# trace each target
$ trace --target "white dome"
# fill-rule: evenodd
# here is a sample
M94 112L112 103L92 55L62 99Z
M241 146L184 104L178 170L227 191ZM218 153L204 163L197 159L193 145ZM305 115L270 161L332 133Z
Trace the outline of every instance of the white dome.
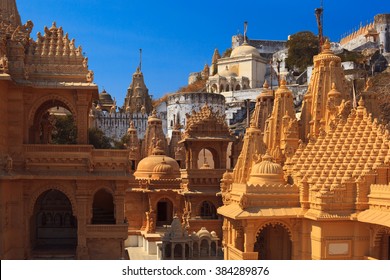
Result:
M245 43L244 44L234 49L233 50L230 57L233 58L245 56L252 55L256 57L260 57L260 55L258 51L255 47L248 45L250 44Z

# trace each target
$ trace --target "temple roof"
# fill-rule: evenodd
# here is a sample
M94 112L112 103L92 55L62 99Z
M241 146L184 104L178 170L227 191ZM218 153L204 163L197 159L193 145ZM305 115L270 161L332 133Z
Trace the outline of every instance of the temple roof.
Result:
M312 138L305 148L302 143L296 153L291 160L292 168L289 172L295 175L299 178L307 181L310 186L315 186L319 187L324 186L330 189L343 183L350 180L355 180L361 176L384 164L389 162L390 158L389 149L389 133L383 126L378 124L376 120L373 121L370 114L368 114L363 101L360 99L358 109L353 109L348 117L339 116L339 119L332 124L328 134L322 129L317 140Z

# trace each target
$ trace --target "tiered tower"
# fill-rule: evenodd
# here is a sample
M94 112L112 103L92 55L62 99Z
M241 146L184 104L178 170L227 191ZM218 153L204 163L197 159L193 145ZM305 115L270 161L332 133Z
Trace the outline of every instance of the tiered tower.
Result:
M292 92L287 88L285 80L281 80L281 85L275 93L275 99L273 109L271 116L267 119L264 134L264 141L268 150L277 162L283 163L286 157L293 155L298 146L298 123L295 114Z
M321 128L328 132L330 123L338 112L338 107L342 102L342 100L349 101L350 99L348 87L346 82L341 64L341 59L330 50L330 45L329 41L326 41L320 54L314 56L314 67L308 90L305 96L302 108L301 123L301 131L300 138L307 141L309 137L314 137L318 136ZM331 92L333 86L332 94L329 93Z

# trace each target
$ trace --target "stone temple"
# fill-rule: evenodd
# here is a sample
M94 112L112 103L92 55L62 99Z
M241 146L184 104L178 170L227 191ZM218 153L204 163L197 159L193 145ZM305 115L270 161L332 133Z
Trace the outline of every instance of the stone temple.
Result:
M149 259L329 259L390 259L390 141L388 129L377 120L376 95L368 85L357 104L352 99L347 88L340 60L330 49L330 43L324 44L322 52L314 58L314 69L303 104L301 118L297 119L294 111L293 97L284 80L274 95L266 85L258 96L250 123L241 142L229 130L224 114L198 98L197 110L178 116L179 122L173 122L168 142L163 130L163 122L155 109L148 107L146 87L142 83L141 70L137 70L128 91L126 110L141 114L140 122L146 124L142 143L134 122L128 124L126 150L96 149L89 143L88 130L101 113L116 105L105 92L99 94L86 58L74 39L55 23L39 32L36 39L31 38L33 22L22 23L14 0L0 0L0 110L4 113L0 126L0 259L135 259L131 252L138 250ZM65 136L59 128L59 122L71 122ZM222 105L223 98L216 91L209 98ZM173 103L184 97L174 94Z

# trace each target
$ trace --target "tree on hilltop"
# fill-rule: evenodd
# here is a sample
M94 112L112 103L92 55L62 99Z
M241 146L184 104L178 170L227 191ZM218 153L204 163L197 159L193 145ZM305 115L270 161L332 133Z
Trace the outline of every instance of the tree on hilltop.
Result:
M318 54L319 45L319 41L318 37L309 31L304 31L291 35L287 43L288 52L288 56L285 61L287 65L287 67L291 70L297 71L301 73L306 70L307 67L313 64L313 56Z

